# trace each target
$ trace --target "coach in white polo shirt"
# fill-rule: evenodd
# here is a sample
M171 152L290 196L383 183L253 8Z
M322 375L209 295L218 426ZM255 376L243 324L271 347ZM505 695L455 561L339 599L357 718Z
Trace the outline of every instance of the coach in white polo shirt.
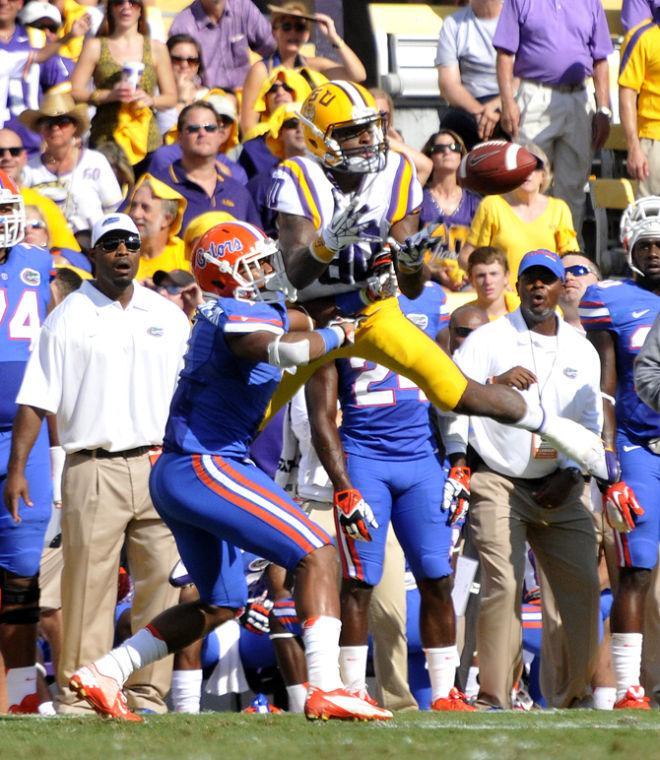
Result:
M511 708L511 689L521 667L521 606L526 544L528 540L551 588L559 610L568 644L564 663L555 663L556 672L541 684L549 705L557 707L576 705L589 696L598 642L599 586L596 562L596 540L588 506L588 490L579 468L534 434L483 418L472 418L469 441L482 460L472 475L470 526L481 564L482 592L477 634L480 671L479 705ZM540 400L544 411L572 419L599 434L601 429L600 364L595 350L579 332L558 318L555 312L565 273L560 257L550 251L533 251L524 256L519 267L517 288L522 304L517 310L475 330L453 357L464 373L477 381L507 384L520 390L524 397ZM467 437L467 418L459 418L452 428L452 434L461 433L465 444Z
M124 541L135 589L131 617L133 630L137 630L159 613L177 602L177 592L168 583L168 575L178 557L173 538L157 514L149 497L150 449L161 444L171 397L175 387L189 333L189 324L182 311L160 295L133 282L139 264L140 236L132 220L124 214L110 214L97 221L92 230L92 251L96 276L64 300L46 319L28 366L17 400L20 406L14 429L5 499L9 508L20 495L28 502L24 466L44 414L56 412L60 441L67 454L63 478L63 504L62 525L64 567L62 579L63 641L58 680L62 692L56 704L60 713L78 712L86 707L65 686L75 669L112 648L119 558ZM165 712L164 698L170 686L171 661L161 661L137 673L127 686L127 696L133 708Z

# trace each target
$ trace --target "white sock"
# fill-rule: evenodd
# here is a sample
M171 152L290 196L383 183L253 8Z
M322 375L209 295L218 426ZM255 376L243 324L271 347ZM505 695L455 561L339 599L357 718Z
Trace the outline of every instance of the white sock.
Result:
M6 686L9 705L20 705L24 697L36 693L37 689L36 685L37 675L36 665L8 669L6 673Z
M327 616L320 616L303 621L302 636L304 644L308 675L309 685L325 691L331 691L343 687L339 671L339 639L341 628L341 623L339 619Z
M617 701L625 696L628 687L640 685L641 658L643 637L642 633L611 633L611 645L612 665L616 681Z
M612 710L616 700L617 692L616 688L612 687L607 687L599 686L594 688L593 693L593 700L594 708L600 710Z
M167 646L164 640L158 637L148 628L144 628L129 638L120 646L98 660L94 664L101 674L115 678L121 684L125 683L132 673L164 657L168 654Z
M454 687L456 669L459 659L456 645L446 647L424 649L429 676L431 684L432 694L432 702L439 698L445 698L449 695L449 691Z
M469 668L465 691L467 697L476 697L479 692L479 686L478 679L479 669L476 665Z
M193 670L174 670L172 674L171 690L170 694L174 712L178 713L199 714L200 710L201 690L203 675L202 669L197 669Z
M544 421L545 415L539 403L526 399L526 410L524 415L519 421L512 423L514 427L521 428L533 432L538 431Z
M368 652L368 645L361 645L359 646L341 646L339 658L341 678L346 687L352 690L359 690L366 689L366 671Z
M294 713L303 713L307 692L307 686L304 684L296 684L294 685L286 686L286 688L288 699L289 712Z

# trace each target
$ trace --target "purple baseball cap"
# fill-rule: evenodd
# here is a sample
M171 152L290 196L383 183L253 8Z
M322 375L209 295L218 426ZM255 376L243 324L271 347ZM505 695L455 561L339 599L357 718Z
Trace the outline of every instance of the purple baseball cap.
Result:
M557 253L544 249L537 249L529 252L525 254L520 263L518 271L518 279L520 279L521 275L527 270L533 267L544 267L553 273L559 280L564 281L565 277L565 270L561 258Z

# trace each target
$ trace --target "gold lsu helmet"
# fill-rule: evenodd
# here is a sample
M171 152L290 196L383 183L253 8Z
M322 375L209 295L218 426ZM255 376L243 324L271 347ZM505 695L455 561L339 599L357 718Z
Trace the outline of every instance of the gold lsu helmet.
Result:
M304 102L300 111L304 136L308 150L326 166L334 170L349 173L367 173L381 171L385 166L388 144L385 135L387 128L384 115L378 111L374 98L365 88L352 82L336 80L326 82L315 88ZM341 144L349 138L356 137L368 130L372 138L371 144L362 144L354 148L344 149Z

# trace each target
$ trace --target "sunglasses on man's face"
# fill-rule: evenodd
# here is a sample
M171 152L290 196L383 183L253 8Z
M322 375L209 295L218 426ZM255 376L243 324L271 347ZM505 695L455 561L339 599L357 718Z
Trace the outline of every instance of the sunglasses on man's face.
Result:
M15 147L11 147L3 147L5 148L0 147L0 157L3 157L7 155L14 157L19 157L25 148L19 146Z
M188 57L184 56L170 55L171 62L177 64L181 64L185 63L190 66L199 65L200 61L199 57Z
M135 252L140 249L140 239L138 235L132 234L128 234L113 234L103 237L96 243L96 247L100 247L105 252L111 252L117 250L123 242L128 251Z
M37 20L27 25L32 28L42 31L47 31L52 33L56 33L60 27L53 22L50 22L42 20Z
M571 266L565 267L565 273L570 274L575 277L584 276L590 274L595 274L591 269L586 266L582 265L573 265Z
M270 94L280 89L283 89L289 92L293 92L294 91L283 82L275 82L269 89L267 94Z
M109 6L121 6L127 3L133 7L142 6L142 0L109 0Z
M184 130L187 134L196 134L203 130L207 133L214 133L218 131L218 123L210 123L208 124L191 124L185 125Z
M447 144L437 144L431 147L430 154L443 154L447 152L452 152L461 153L462 149L460 145L454 142Z
M26 220L26 228L33 229L46 229L46 224L42 220L38 220Z
M288 119L284 121L283 120L282 127L284 129L296 129L299 125L299 120L295 118L291 118L293 119Z
M293 30L297 32L303 32L308 30L308 26L305 22L301 21L292 22L290 21L285 21L280 24L278 28L285 32L289 32Z

